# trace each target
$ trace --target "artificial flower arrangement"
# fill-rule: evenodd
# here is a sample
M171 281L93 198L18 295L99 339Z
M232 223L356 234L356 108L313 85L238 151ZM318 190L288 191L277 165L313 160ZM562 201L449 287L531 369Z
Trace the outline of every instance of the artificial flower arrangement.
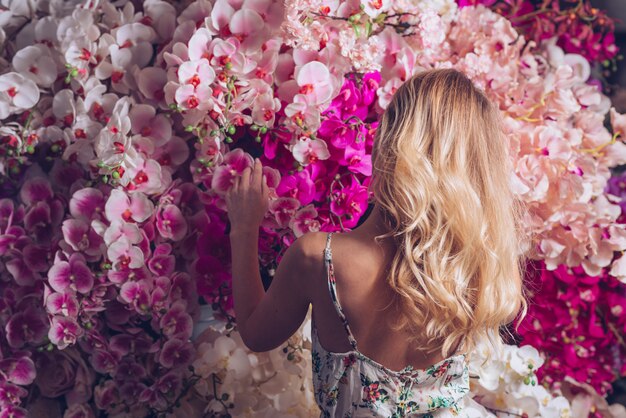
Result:
M234 178L260 156L271 191L270 209L262 226L259 261L267 286L285 248L307 231L336 231L355 227L367 209L372 147L377 121L398 85L423 68L453 67L463 71L501 107L516 168L510 185L530 206L528 255L538 266L530 315L520 328L520 346L510 344L486 370L480 361L485 352L475 352L473 396L491 413L527 416L567 416L582 410L582 398L596 416L612 416L619 408L600 404L614 379L624 374L623 313L626 238L621 207L623 184L611 179L611 168L626 163L626 117L616 112L591 75L590 61L615 57L610 34L600 54L590 57L571 52L561 37L532 36L534 30L518 31L511 21L483 5L457 5L454 1L316 0L277 2L266 0L196 0L173 4L163 1L11 1L0 12L0 326L0 416L25 417L29 411L63 417L134 417L208 415L315 416L310 377L310 340L307 324L282 348L266 353L250 353L238 338L230 293L230 260L224 196ZM207 311L214 323L200 335L199 325Z

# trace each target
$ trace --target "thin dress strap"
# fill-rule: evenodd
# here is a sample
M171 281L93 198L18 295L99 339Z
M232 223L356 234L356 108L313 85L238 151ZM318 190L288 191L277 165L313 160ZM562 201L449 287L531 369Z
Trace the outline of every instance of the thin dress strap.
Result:
M330 245L332 232L329 232L327 236L326 246L324 252L324 258L327 269L329 290L333 303L346 331L349 341L354 350L357 350L357 343L351 331L346 317L340 305L336 289L336 283L332 261L332 253Z

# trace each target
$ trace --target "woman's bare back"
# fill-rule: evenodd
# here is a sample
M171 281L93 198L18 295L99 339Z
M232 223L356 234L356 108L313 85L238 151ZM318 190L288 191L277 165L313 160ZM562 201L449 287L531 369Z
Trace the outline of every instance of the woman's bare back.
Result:
M395 246L391 239L386 239L378 244L373 237L382 233L376 219L378 214L374 212L363 225L353 231L333 234L332 241L332 258L338 298L361 353L391 370L400 370L409 365L417 369L423 369L444 359L440 353L425 354L420 347L410 346L405 332L392 330L391 324L401 315L397 304L393 302L393 292L387 284L386 279L391 261L395 253ZM346 332L333 304L329 291L326 272L322 256L327 234L319 232L308 242L319 251L319 273L311 289L314 319L317 327L320 344L330 352L346 352L352 349L347 337Z

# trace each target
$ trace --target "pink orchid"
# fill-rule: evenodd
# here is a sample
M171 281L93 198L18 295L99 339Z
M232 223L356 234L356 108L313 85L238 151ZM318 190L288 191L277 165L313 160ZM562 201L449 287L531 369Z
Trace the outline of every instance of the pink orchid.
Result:
M305 96L299 94L293 97L293 101L285 107L285 114L289 119L289 123L292 124L294 130L300 129L310 131L316 131L320 125L320 114L319 109L315 106L307 104Z
M130 221L141 222L145 221L151 214L154 208L154 204L142 193L134 193L129 196L124 191L117 189L113 189L105 205L105 213L108 220L113 221L120 218L128 222Z
M188 49L189 59L192 61L197 61L203 58L207 59L210 58L209 45L213 37L210 31L206 28L198 28L191 37L188 42ZM213 9L215 10L215 6Z
M269 207L269 211L273 214L278 225L278 227L287 227L293 217L300 206L300 202L296 199L289 197L281 197L271 201Z
M132 244L137 244L142 241L143 237L139 228L136 224L126 222L120 219L113 220L110 225L106 230L103 237L106 244L108 245L123 238Z
M179 241L184 238L188 230L187 223L180 210L176 205L164 205L157 213L157 229L164 238L172 239L174 241Z
M133 106L128 114L131 121L131 133L138 134L152 139L155 146L158 147L166 143L170 138L172 134L172 129L171 122L162 114L156 114L156 109L148 105L139 104Z
M8 117L12 112L23 109L28 109L32 107L39 101L40 95L39 89L33 81L15 72L10 72L0 76L0 120Z
M262 94L258 99L254 101L252 112L252 119L254 123L260 126L266 126L270 127L274 125L276 114L281 108L281 103L279 99L270 94Z
M118 334L112 337L111 336L109 347L114 352L120 357L126 356L128 353L138 355L146 353L153 349L151 338L145 333L130 334L125 333L123 334ZM144 374L145 370L142 371L137 368L134 368L138 371L138 375Z
M299 87L298 93L304 96L307 103L313 105L320 105L329 101L334 90L332 78L327 66L318 61L312 61L299 68L296 72L296 81Z
M176 91L175 97L178 104L185 109L191 109L208 110L212 108L212 91L210 86L215 78L215 73L207 59L203 58L196 61L188 61L182 64L178 70L178 75L180 86Z
M84 259L79 253L75 253L70 257L69 261L59 261L52 266L48 273L49 285L56 291L62 293L68 290L76 291L85 294L91 290L94 284L94 276L86 264Z
M23 257L16 249L13 253L14 257L5 262L5 268L19 286L33 286L40 277L40 275L33 271L26 263ZM0 245L2 245L1 241Z
M142 23L137 22L123 25L118 28L114 31L117 45L111 45L122 55L124 55L124 61L128 62L128 68L130 68L130 64L134 64L140 67L145 67L153 54L151 43L156 35L154 31L151 27L147 26ZM113 55L113 48L111 51Z
M610 110L610 122L613 129L614 134L619 135L621 139L626 137L626 114L620 114L612 107Z
M211 65L217 68L224 67L230 72L237 74L241 76L245 76L256 68L256 62L250 59L250 57L242 52L241 48L241 44L238 39L234 37L231 37L225 40L216 38L211 43L213 57L211 60ZM255 39L251 42L259 42L259 39Z
M131 244L126 238L121 238L109 245L107 256L112 262L115 270L124 270L129 268L132 269L141 267L144 263L144 254L140 248Z
M171 181L170 174L167 170L163 170L160 164L156 160L148 159L135 164L126 170L120 181L129 191L140 192L147 194L156 194L162 192L168 186Z
M105 380L94 388L94 400L97 407L103 410L107 410L111 406L120 403L119 388L115 381L111 380Z
M160 101L164 99L164 88L167 82L167 74L163 69L155 67L147 67L140 70L136 75L139 91L144 95L146 99L154 101Z
M316 219L318 215L317 211L312 204L306 206L299 209L289 223L289 227L293 230L296 237L299 237L303 235L308 232L316 232L320 230L320 222Z
M3 415L9 418L27 418L29 411L13 404L7 404L2 411ZM19 387L15 386L13 388L18 395L17 396L12 393L9 395L7 390L3 395L10 399L19 399L19 397L25 397L27 393L25 390L26 394L22 394L23 389L18 391ZM3 389L8 389L11 387L5 384Z
M92 354L90 359L90 363L95 371L99 373L106 374L114 374L119 365L120 361L120 356L116 352L105 350L100 348L95 350Z
M292 151L295 159L303 165L305 166L320 160L328 159L330 156L326 142L319 139L311 139L307 137L304 137L297 140L293 147Z
M173 171L187 160L189 155L189 150L188 145L181 137L174 136L162 146L157 148L152 155L153 159L159 163L161 167Z
M57 77L57 69L48 47L42 44L35 44L24 48L17 51L13 58L12 63L15 70L21 74L29 78L42 87L50 87Z
M175 265L175 257L171 253L172 247L168 244L161 244L156 247L153 256L149 259L147 264L149 269L155 274L161 276L168 276L174 271Z
M244 51L255 50L259 48L265 37L263 33L262 33L265 28L265 22L258 12L250 8L242 8L233 14L229 22L228 28L234 36L241 40L241 47Z

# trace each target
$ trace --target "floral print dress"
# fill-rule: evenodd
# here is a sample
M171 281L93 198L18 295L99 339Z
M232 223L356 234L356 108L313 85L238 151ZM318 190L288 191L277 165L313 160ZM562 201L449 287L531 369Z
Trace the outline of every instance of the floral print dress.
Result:
M322 347L319 341L314 321L312 325L312 357L313 379L316 401L321 410L321 417L353 418L358 417L394 417L417 416L434 418L468 416L463 413L463 406L466 402L466 395L469 391L469 371L465 353L456 355L445 359L425 369L414 369L410 365L399 371L390 370L358 351L356 343L337 297L330 245L332 233L328 233L324 256L328 274L328 284L331 297L339 316L343 323L353 349L344 353L329 352Z

